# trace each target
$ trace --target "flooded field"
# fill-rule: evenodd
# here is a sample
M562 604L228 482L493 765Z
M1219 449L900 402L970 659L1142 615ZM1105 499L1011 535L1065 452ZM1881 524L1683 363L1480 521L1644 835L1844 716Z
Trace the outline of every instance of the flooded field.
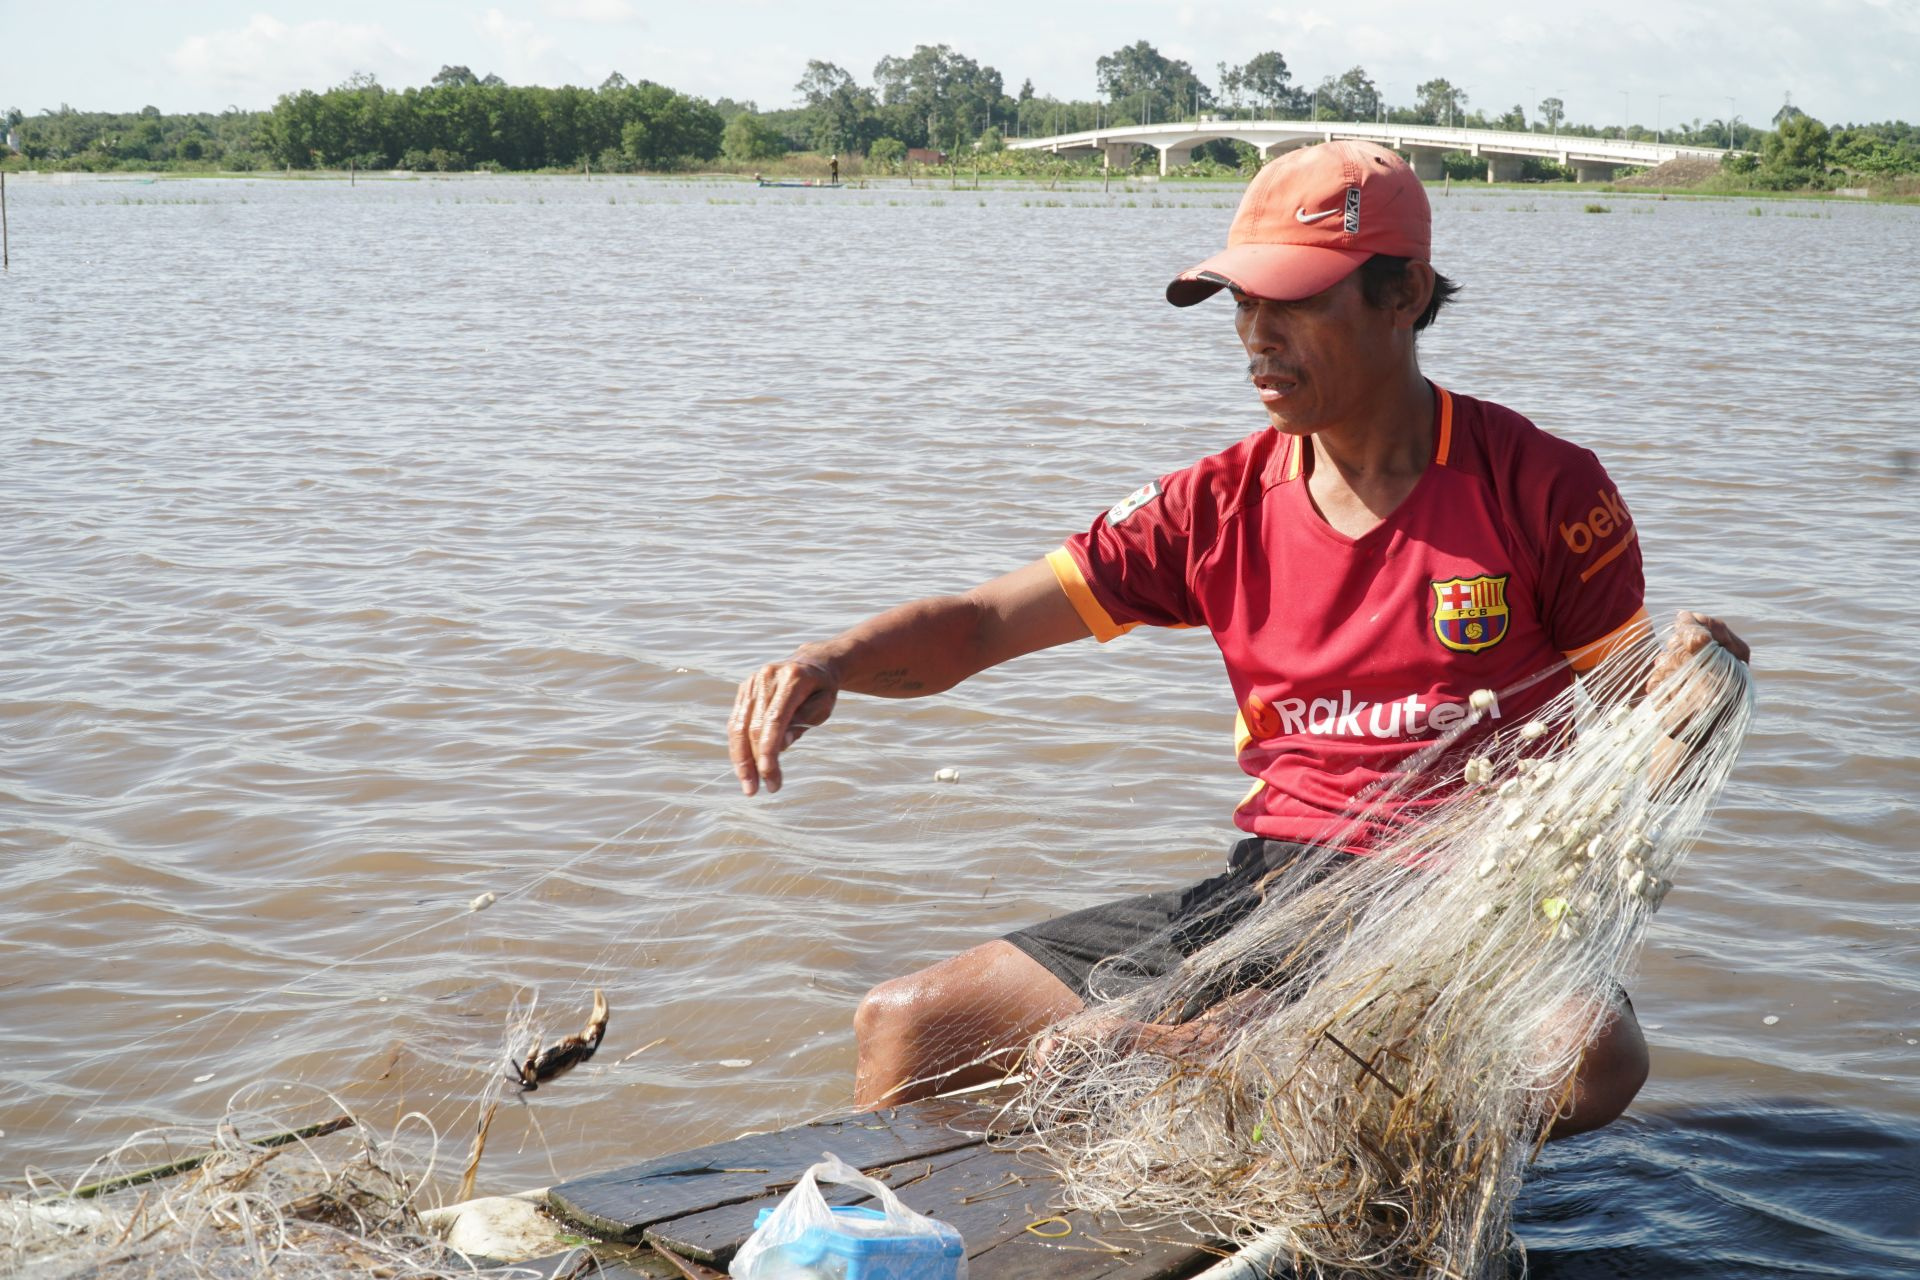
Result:
M1262 422L1224 304L1177 311L1160 300L1165 279L1223 242L1232 187L759 189L736 182L483 178L443 181L9 181L13 269L0 278L0 1028L0 1174L75 1170L146 1123L217 1120L235 1089L262 1079L322 1087L381 1121L418 1107L462 1152L518 1000L571 1031L599 986L614 1012L593 1064L499 1114L481 1185L524 1188L849 1105L854 1001L871 984L1046 914L1211 873L1233 838L1232 699L1205 635L1144 633L1037 656L937 700L850 700L790 757L788 788L771 800L738 796L722 742L734 682L760 662L907 596L962 587L1043 554L1140 483L1239 438ZM1920 899L1913 792L1920 781L1920 481L1909 343L1920 280L1920 208L1852 204L1568 197L1458 187L1436 198L1435 262L1467 290L1421 343L1427 374L1454 390L1503 402L1601 454L1639 520L1655 614L1696 607L1728 618L1754 645L1761 718L1714 826L1656 924L1632 993L1654 1050L1654 1077L1626 1121L1550 1151L1521 1215L1536 1274L1561 1277L1920 1274Z

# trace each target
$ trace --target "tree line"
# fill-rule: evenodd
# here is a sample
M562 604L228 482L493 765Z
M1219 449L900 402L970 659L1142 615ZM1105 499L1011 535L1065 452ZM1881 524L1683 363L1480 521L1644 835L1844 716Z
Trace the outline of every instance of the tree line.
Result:
M668 170L715 163L765 164L793 152L864 156L879 168L898 164L911 148L978 157L1000 151L1006 138L1202 118L1361 120L1653 140L1657 133L1642 126L1570 123L1559 97L1491 112L1442 76L1419 84L1411 101L1393 104L1361 65L1313 82L1298 80L1280 50L1261 51L1240 64L1217 63L1211 84L1191 66L1140 40L1096 59L1098 98L1069 100L1038 93L1029 79L1010 92L1001 72L941 43L879 60L868 83L831 61L808 61L795 87L795 106L763 111L750 102L710 100L616 74L595 88L515 86L463 66L446 66L425 86L395 90L364 74L327 90L284 94L269 111L180 114L79 112L65 105L30 117L16 108L5 115L20 150L10 167L259 169L263 168ZM1920 140L1905 122L1828 128L1788 105L1764 128L1731 116L1661 124L1660 139L1755 152L1730 158L1728 168L1745 184L1782 187L1815 187L1920 174ZM1247 169L1258 161L1252 149L1222 139L1194 150L1199 168Z

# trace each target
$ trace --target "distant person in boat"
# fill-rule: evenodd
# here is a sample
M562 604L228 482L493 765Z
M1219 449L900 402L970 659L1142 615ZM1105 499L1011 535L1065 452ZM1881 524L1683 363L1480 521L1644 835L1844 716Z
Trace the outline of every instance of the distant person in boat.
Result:
M837 153L830 157L830 183L836 185L839 183L839 173L840 167Z
M1240 713L1238 760L1254 786L1232 815L1243 833L1222 873L1193 885L1064 914L872 989L858 1010L857 1101L871 1107L995 1078L1007 1064L981 1061L985 1050L1017 1046L1084 1003L1093 966L1117 954L1164 972L1254 908L1259 881L1303 847L1342 828L1348 802L1462 720L1475 689L1510 690L1495 714L1523 719L1611 651L1649 635L1637 526L1598 459L1503 407L1447 391L1422 376L1416 339L1458 291L1430 265L1430 211L1424 188L1403 159L1370 143L1336 142L1295 151L1268 164L1246 190L1224 251L1179 274L1165 292L1180 307L1225 291L1267 422L1227 450L1142 485L1042 559L963 594L909 602L764 667L740 686L729 726L731 756L745 794L780 786L782 750L827 718L843 690L891 698L932 695L1016 656L1091 636L1105 643L1140 625L1207 628L1220 648ZM1615 1016L1584 1057L1571 1108L1553 1128L1559 1137L1606 1124L1626 1108L1648 1073L1647 1046L1623 992ZM1672 643L1687 653L1715 640L1745 660L1748 649L1722 622L1689 613Z

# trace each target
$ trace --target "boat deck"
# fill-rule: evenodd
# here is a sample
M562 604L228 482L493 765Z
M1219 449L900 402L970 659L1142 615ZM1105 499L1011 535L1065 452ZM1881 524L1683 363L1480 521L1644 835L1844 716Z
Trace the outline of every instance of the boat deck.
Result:
M984 1141L995 1110L982 1102L950 1097L745 1137L560 1184L547 1192L552 1212L597 1237L636 1246L617 1262L601 1262L601 1275L717 1277L751 1232L758 1210L773 1205L826 1150L889 1184L910 1208L953 1225L966 1241L970 1280L1178 1280L1217 1264L1224 1252L1175 1234L1135 1233L1086 1213L1059 1209L1056 1180L1028 1160ZM558 1257L532 1265L555 1277L593 1274L572 1270ZM831 1203L858 1203L864 1195L825 1187Z

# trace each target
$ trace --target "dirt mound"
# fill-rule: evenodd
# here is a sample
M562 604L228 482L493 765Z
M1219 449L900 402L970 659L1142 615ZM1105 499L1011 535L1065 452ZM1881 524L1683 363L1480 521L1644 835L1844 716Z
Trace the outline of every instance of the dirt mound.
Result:
M1697 156L1678 157L1629 177L1619 179L1614 185L1624 188L1676 188L1699 186L1720 172L1721 168L1718 160Z

